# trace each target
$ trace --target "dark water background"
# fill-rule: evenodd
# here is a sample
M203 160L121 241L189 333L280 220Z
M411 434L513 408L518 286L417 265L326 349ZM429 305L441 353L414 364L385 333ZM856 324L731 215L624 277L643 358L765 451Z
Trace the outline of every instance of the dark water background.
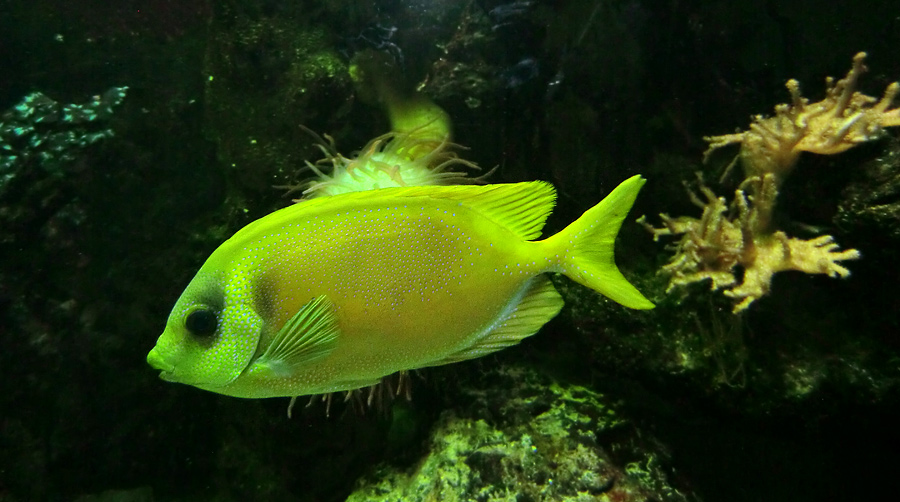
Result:
M898 313L898 130L837 157L804 156L778 201L785 220L817 228L863 254L848 281L792 273L776 276L771 293L735 322L728 302L697 287L683 295L665 296L665 280L654 274L669 254L632 221L641 214L696 214L681 185L700 169L716 174L733 151L702 166L703 136L745 129L751 118L789 100L783 82L794 77L813 101L822 97L825 76L843 77L858 51L869 53L860 90L876 97L900 77L900 12L893 1L471 1L108 1L0 0L0 110L9 110L38 90L59 104L83 104L114 87L128 86L125 99L103 120L38 125L30 138L55 136L58 148L5 140L10 152L28 153L0 174L0 501L69 500L118 489L108 500L343 500L380 461L411 466L427 450L429 430L441 412L467 406L454 382L478 382L486 364L520 364L597 389L621 405L623 415L664 449L670 485L704 501L882 500L895 493L900 332ZM555 232L633 173L650 179L621 233L618 264L660 307L649 313L626 312L577 289L566 293L569 308L539 335L484 362L465 363L427 373L412 403L412 433L398 441L390 414L324 418L320 410L286 420L286 400L242 401L160 381L144 361L179 293L208 254L236 229L290 202L274 186L298 181L303 160L318 158L312 140L299 126L332 135L346 153L389 129L382 112L359 96L348 75L349 60L364 49L382 52L399 62L405 79L449 112L464 158L498 169L491 182L549 179L560 189L559 207L549 225ZM115 135L89 143L78 139L105 130Z

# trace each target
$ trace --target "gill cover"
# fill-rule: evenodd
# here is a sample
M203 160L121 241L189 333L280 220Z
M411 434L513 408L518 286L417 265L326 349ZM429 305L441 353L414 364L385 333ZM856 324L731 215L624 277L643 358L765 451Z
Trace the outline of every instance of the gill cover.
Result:
M214 274L203 267L187 287L175 305L169 317L165 330L148 356L148 364L161 371L161 376L164 380L213 388L227 385L235 380L248 365L256 350L264 322L255 311L246 291L249 285L237 275L225 280L224 274Z

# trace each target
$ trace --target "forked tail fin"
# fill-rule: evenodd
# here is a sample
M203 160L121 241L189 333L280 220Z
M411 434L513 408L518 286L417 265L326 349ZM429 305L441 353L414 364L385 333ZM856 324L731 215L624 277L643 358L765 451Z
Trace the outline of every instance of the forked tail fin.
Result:
M622 223L646 180L638 174L624 181L599 203L587 211L574 222L557 234L544 241L550 253L561 257L558 270L573 280L590 288L627 307L637 309L650 309L655 306L647 299L621 274L614 261L614 242Z

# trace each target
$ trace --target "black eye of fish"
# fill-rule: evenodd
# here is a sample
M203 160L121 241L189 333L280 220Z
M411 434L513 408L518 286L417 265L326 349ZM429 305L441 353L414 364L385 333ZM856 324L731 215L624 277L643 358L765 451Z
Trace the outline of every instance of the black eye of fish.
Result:
M185 321L185 327L193 335L206 338L212 335L216 332L218 323L217 316L212 310L204 309L200 309L192 312L188 315Z

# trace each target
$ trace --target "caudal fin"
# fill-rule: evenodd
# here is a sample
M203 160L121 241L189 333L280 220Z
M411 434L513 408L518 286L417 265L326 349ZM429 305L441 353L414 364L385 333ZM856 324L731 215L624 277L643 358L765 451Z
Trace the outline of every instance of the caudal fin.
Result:
M637 309L650 309L655 306L639 292L620 272L614 262L614 242L622 223L646 180L638 174L624 181L604 199L563 230L545 241L549 251L565 259L559 264L559 270L573 280L590 288L627 307Z

